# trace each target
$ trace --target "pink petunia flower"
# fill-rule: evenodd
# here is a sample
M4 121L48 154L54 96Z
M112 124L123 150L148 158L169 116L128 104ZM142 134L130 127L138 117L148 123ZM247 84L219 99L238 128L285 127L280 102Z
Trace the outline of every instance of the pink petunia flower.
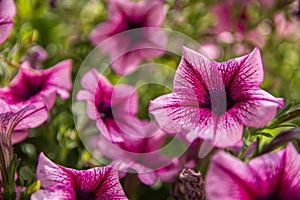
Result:
M220 152L213 157L206 176L206 190L207 198L211 200L217 200L221 199L226 200L235 200L280 199L296 200L300 198L300 159L297 152L291 143L286 146L286 148L274 153L266 154L251 160L246 164L231 155L224 152Z
M39 155L39 159L36 173L37 177L41 182L41 189L33 193L30 200L43 200L52 199L63 200L84 199L107 200L115 199L118 200L127 200L123 190L119 182L117 174L111 166L102 167L98 167L86 170L77 170L64 167L56 164L51 161L42 153Z
M175 76L173 93L161 96L150 102L149 112L153 114L161 128L170 133L177 133L183 130L188 131L187 138L190 142L197 138L208 140L217 147L225 147L237 145L241 140L243 131L243 126L256 127L262 127L275 116L278 106L283 107L283 99L274 97L265 91L260 89L260 85L263 80L263 68L259 49L255 48L250 54L223 62L211 61L199 53L185 47L184 46L182 58Z
M124 136L124 140L121 142L113 143L105 138L101 137L99 138L98 147L100 154L104 156L113 160L113 165L119 169L121 176L125 176L126 172L130 172L134 171L138 174L138 178L146 185L152 185L156 182L157 178L164 182L173 182L181 169L181 167L177 159L171 157L166 155L163 155L160 151L163 147L166 138L166 134L154 123L144 121L140 123L140 127L137 123L135 126L137 132L128 137L128 134Z
M1 0L0 3L0 44L4 42L8 37L11 31L13 26L13 22L12 19L16 14L16 8L15 4L13 0Z
M28 132L26 129L30 128L34 128L40 125L46 120L48 116L46 106L42 102L35 103L28 105L10 106L3 101L1 99L0 102L0 153L1 171L4 172L8 169L13 155L12 151L12 144L19 142L24 139L28 136Z
M30 48L29 47L27 54L21 59L24 61L29 61L31 67L35 69L42 69L42 67L41 62L45 61L48 57L48 52L42 47L38 45L35 45Z
M10 85L4 88L0 89L0 97L10 104L28 103L39 102L43 102L47 105L48 110L52 108L55 102L56 94L59 94L62 99L66 99L69 98L69 90L72 88L71 73L72 60L66 60L57 64L51 68L43 70L37 70L36 74L27 68L30 68L29 62L25 62L16 77L11 81Z
M123 135L131 132L131 120L133 116L137 113L138 109L138 98L134 87L127 85L120 84L114 87L105 77L98 73L96 69L92 69L85 74L81 80L81 85L83 86L84 90L79 91L77 95L77 100L85 100L87 103L86 110L87 108L87 114L90 119L96 120L97 127L101 133L107 138L113 142L119 142L123 140Z
M212 28L212 32L217 35L217 41L225 43L232 43L234 42L244 46L243 48L248 47L241 41L245 40L255 45L260 47L264 46L266 39L265 35L261 33L257 27L253 28L253 24L252 24L250 15L247 8L248 5L254 3L258 3L258 2L251 0L238 1L232 0L226 0L215 3L211 9L211 13L216 17L216 25ZM260 1L262 7L266 8L265 7L268 2L266 1ZM234 10L236 12L231 12ZM240 56L239 52L237 52Z
M164 52L165 47L167 43L167 36L162 30L158 29L162 24L165 18L165 14L162 1L158 0L139 2L134 2L127 0L109 0L109 17L107 21L98 25L92 32L90 36L90 40L95 46L107 39L110 40L104 44L100 45L100 49L109 55L112 63L111 64L112 69L119 75L123 75L134 71L143 58L151 58L161 56ZM134 31L124 32L132 29L136 29Z
M285 37L289 37L291 34L296 28L298 24L298 22L296 18L294 17L290 17L290 19L286 19L284 12L277 12L274 18L274 22L276 29L276 33L280 36Z

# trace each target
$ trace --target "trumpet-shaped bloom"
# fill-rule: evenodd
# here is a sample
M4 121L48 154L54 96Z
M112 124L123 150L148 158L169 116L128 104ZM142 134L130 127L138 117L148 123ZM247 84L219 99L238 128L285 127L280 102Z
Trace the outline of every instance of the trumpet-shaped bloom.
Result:
M276 199L281 200L285 199L292 200L296 200L300 198L300 159L298 154L292 144L288 144L286 148L277 152L263 155L252 160L246 164L229 154L222 152L215 155L212 160L206 176L206 190L207 198L211 200L217 200L221 199L228 200L267 200Z
M1 0L0 3L0 44L4 42L6 40L10 33L12 29L13 25L12 17L14 17L16 13L16 8L15 4L13 0Z
M9 166L12 159L13 154L12 149L12 144L16 143L26 138L29 132L25 130L29 128L34 128L38 126L42 123L47 119L47 110L45 105L41 102L23 106L10 106L4 102L5 101L0 100L0 168L3 173L7 172Z
M138 98L134 87L120 84L116 86L114 86L103 76L98 73L96 69L92 69L85 74L81 80L81 85L83 86L84 90L79 91L77 95L77 100L85 100L87 103L86 110L87 108L87 114L90 119L96 120L96 125L99 130L105 137L114 142L123 141L123 136L126 131L130 132L131 127L130 123L133 116L137 113L138 107Z
M233 146L242 140L243 126L256 127L262 127L275 116L278 106L283 106L283 99L274 97L265 91L260 89L260 85L263 80L263 68L259 50L256 47L250 54L223 62L211 61L199 53L184 47L182 58L175 76L173 93L161 96L150 102L149 110L155 117L160 127L170 133L177 133L183 129L188 131L187 137L190 142L197 138L209 140L216 146L221 147Z
M107 39L110 41L100 46L101 50L109 55L111 60L111 67L117 74L122 75L134 71L143 58L151 58L160 56L165 52L161 51L165 48L167 41L167 37L164 32L154 27L160 27L164 20L165 14L162 1L158 0L142 2L134 2L127 0L109 0L109 17L108 21L100 24L93 30L90 36L90 40L95 46ZM134 31L124 32L132 29L136 29Z
M27 53L27 54L21 59L25 61L29 61L29 62L32 68L37 69L41 69L42 67L41 62L45 61L48 57L48 54L46 50L40 46L38 45L36 45L27 50L29 51Z
M124 138L122 142L113 143L105 138L101 137L99 139L98 147L102 155L107 157L113 160L114 165L122 172L124 172L120 174L124 175L128 171L135 171L138 175L139 179L146 185L153 185L156 181L158 177L164 182L169 182L174 181L181 168L178 160L163 154L160 151L163 146L164 142L166 138L166 134L158 127L156 123L152 123L143 121L139 125L135 123L135 133L131 132L123 135Z
M39 102L28 105L21 105L17 106L9 105L1 99L0 102L0 133L5 135L9 129L13 131L11 136L12 144L18 143L24 139L28 136L28 128L34 128L45 122L48 116L46 107L44 103Z
M29 70L30 66L28 62L25 62L16 77L11 81L10 85L4 88L0 89L0 97L10 104L28 103L37 102L44 102L49 110L52 108L55 102L56 94L59 94L62 99L66 99L69 98L69 90L72 88L71 73L72 60L66 60L57 64L51 68L43 70L36 70L35 73L31 70Z
M107 200L115 199L118 200L127 200L120 183L119 182L117 174L111 166L103 167L98 167L86 170L76 170L64 167L56 164L51 161L41 153L39 159L36 173L37 177L41 182L41 189L32 194L31 199L34 200L43 200L52 199L63 200L84 199Z

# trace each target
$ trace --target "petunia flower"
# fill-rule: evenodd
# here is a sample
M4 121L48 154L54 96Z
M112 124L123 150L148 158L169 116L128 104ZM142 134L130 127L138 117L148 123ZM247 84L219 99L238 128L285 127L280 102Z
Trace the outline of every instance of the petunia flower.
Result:
M257 27L253 28L253 26L251 23L251 16L247 9L250 3L251 4L255 2L252 0L237 1L233 0L223 0L225 1L220 1L214 4L213 5L210 11L216 18L216 25L212 28L212 32L217 35L217 41L224 43L233 43L233 42L237 43L246 47L242 41L246 40L255 45L259 46L263 46L266 41L266 37L259 31ZM267 1L263 0L259 2L262 7L266 9L267 5L266 6ZM233 9L237 12L232 12Z
M185 47L184 46L183 51L182 59L177 70L174 80L174 88L172 93L161 96L150 102L149 112L153 114L159 126L167 132L175 134L183 130L187 131L187 139L191 142L197 138L208 140L214 145L218 147L227 147L236 145L241 141L243 130L243 126L256 127L262 127L275 116L278 106L283 107L283 99L274 97L259 87L263 79L263 68L259 49L255 48L250 54L219 63L208 59L199 53Z
M57 64L51 68L43 70L36 70L36 73L35 73L27 68L31 68L29 62L25 62L19 72L16 76L7 87L0 89L0 97L10 104L30 103L37 102L43 102L47 105L48 110L52 108L55 102L56 94L59 94L62 99L66 99L69 98L69 90L72 88L71 73L72 60L66 60Z
M149 1L133 2L129 0L109 0L109 17L107 21L98 25L92 32L90 35L90 40L95 46L107 39L110 41L100 45L100 49L110 56L111 64L112 69L119 75L123 75L131 72L135 70L143 58L151 58L161 56L164 52L165 47L167 43L167 37L165 33L157 27L162 26L165 16L165 14L162 1L158 0ZM128 31L134 29L134 31Z
M16 14L16 8L15 4L13 0L1 0L0 3L0 44L4 42L8 37L11 31L13 26L13 22L12 19Z
M42 153L39 156L38 164L36 172L37 179L39 179L41 183L41 189L33 193L30 200L45 200L49 199L65 200L84 199L105 200L109 200L113 199L118 200L127 200L123 190L119 182L117 174L111 166L100 167L96 167L91 169L85 170L77 170L69 168L64 167L56 164L51 161Z
M98 73L96 69L92 69L84 75L81 80L81 85L83 86L84 90L79 91L77 95L77 100L85 100L87 103L86 110L87 108L87 115L90 119L95 120L97 127L101 133L107 138L113 142L118 142L123 140L123 135L127 133L131 132L131 127L130 123L133 116L137 113L138 109L138 98L134 87L127 85L120 84L114 87L105 77Z
M117 142L113 143L100 135L98 145L98 149L101 155L113 160L113 165L120 171L120 175L124 177L127 172L134 172L138 174L138 178L146 185L152 185L156 182L157 178L164 182L173 182L181 169L178 159L163 154L159 151L163 148L166 137L166 133L160 129L155 122L142 121L140 124L135 124L136 128L134 133L123 135L124 138L122 142Z
M246 164L231 155L224 152L218 153L213 157L206 176L206 189L207 199L212 200L217 200L221 199L226 200L255 200L282 199L295 200L300 199L300 158L296 150L290 142L286 148L274 153L266 154L251 160Z
M46 120L48 116L46 106L40 102L22 106L10 106L4 102L5 101L0 100L0 144L1 142L0 149L0 156L1 168L2 172L6 171L8 168L12 159L12 144L16 143L26 138L28 133L29 132L25 130L29 128L34 128L40 125Z
M35 69L41 69L42 67L41 62L45 61L48 57L48 54L46 50L42 47L38 45L35 45L30 48L29 47L27 54L21 59L24 61L28 60L30 64L31 67Z

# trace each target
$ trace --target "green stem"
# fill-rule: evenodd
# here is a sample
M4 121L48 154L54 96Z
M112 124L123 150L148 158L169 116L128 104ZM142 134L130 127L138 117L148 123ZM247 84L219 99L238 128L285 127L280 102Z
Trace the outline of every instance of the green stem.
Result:
M23 66L22 65L14 61L12 61L8 59L1 55L0 56L0 61L5 63L18 69L19 69ZM29 68L26 69L28 70L36 75L40 75L41 74L37 71L33 69Z

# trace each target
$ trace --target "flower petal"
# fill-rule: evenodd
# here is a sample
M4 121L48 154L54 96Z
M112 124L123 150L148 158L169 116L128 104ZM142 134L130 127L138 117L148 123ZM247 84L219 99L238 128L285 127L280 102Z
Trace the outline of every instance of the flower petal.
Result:
M22 110L18 111L18 113L20 116L18 119L19 121L17 125L14 130L19 130L23 129L34 128L40 125L45 122L48 117L48 114L47 109L44 103L39 102L37 103L33 103L23 108ZM16 106L11 106L13 110Z
M252 96L247 99L243 99L243 92L240 93L241 98L240 102L236 103L233 108L229 111L231 114L236 116L242 121L244 125L251 127L261 127L267 124L270 120L274 118L277 112L278 106L283 107L284 101L282 98L276 98L271 95L265 91L260 89L252 91L248 91L248 96L250 95Z
M41 187L44 188L55 187L59 186L67 191L72 189L74 186L74 181L72 175L71 175L61 166L57 165L51 161L42 153L39 156L38 164L36 172L37 180L38 178L41 182ZM73 191L73 196L75 196L75 194Z
M165 19L165 14L163 2L160 0L153 0L155 1L151 1L143 2L143 6L142 6L145 11L144 12L141 16L145 16L144 20L143 21L143 25L147 27L154 27L161 26L163 23Z
M0 3L0 18L4 16L9 16L11 18L15 16L16 14L16 8L15 4L13 0L1 0Z
M111 67L116 73L117 74L121 76L132 72L137 68L142 59L142 58L139 54L139 52L129 50L129 51L124 54L119 56L120 57L114 57L110 59L112 60Z
M56 95L57 89L52 87L46 89L44 89L40 91L40 92L33 96L29 99L29 102L44 102L46 105L48 110L50 110L54 105L56 99Z
M47 189L43 189L35 191L31 196L30 200L73 200L74 198L74 194L70 190L60 187L54 187Z
M113 114L116 115L120 116L121 117L116 117L119 119L129 114L131 115L135 115L137 113L138 109L138 98L136 90L133 86L126 85L121 84L117 85L116 85L113 91L111 102L113 107L117 107L115 111L118 111L116 112L115 113L113 109Z
M286 153L284 170L283 175L281 180L279 196L280 196L287 199L294 200L300 199L300 192L299 194L300 188L300 158L298 153L292 143L289 143L286 148Z
M127 198L125 195L118 178L117 172L110 166L106 167L98 167L87 170L80 170L82 171L74 170L70 170L76 180L76 187L78 187L79 193L82 192L81 196L77 194L77 198L85 199L83 198L87 196L92 193L93 199L100 200L108 200L113 199L126 200Z
M107 78L99 74L97 70L94 68L93 68L89 71L82 77L81 82L82 87L87 90L93 93L95 93L99 86L98 85L99 82L101 82L101 86L105 88L112 88L112 84L109 82Z
M157 176L154 172L153 170L153 172L149 172L143 173L144 172L138 173L138 177L141 181L143 183L146 185L151 185L155 184L156 180L157 180Z
M286 154L285 154L284 150L282 150L277 152L263 155L252 160L248 163L248 165L257 175L257 182L256 180L257 189L252 191L256 196L262 198L266 197L271 196L277 193L280 185L282 181L281 177L282 178L285 166L284 161L285 163L285 158Z
M251 169L246 166L243 162L232 156L224 152L220 152L215 155L211 161L206 177L206 182L205 187L207 198L211 200L220 200L218 199L229 200L236 199L251 200L256 199L250 188L256 188L256 178Z
M100 43L116 34L126 29L121 27L123 26L122 25L121 22L119 26L116 25L116 23L119 23L115 21L120 21L121 19L120 20L110 21L102 23L101 23L94 28L89 37L90 40L94 46L96 46L100 44ZM113 40L111 39L110 39L108 40Z
M6 16L2 17L0 17L0 44L4 42L8 37L9 36L13 26L13 23L10 17ZM1 14L1 10L0 12Z
M72 87L71 72L72 64L72 60L68 59L70 60L65 60L48 69L43 72L45 73L49 73L49 76L47 82L50 85L55 86L56 89L58 94L59 94L62 99L66 99L69 98L69 92L68 92Z
M17 130L12 133L11 137L11 141L13 145L21 142L27 138L29 134L29 130L25 129L21 130Z
M263 68L262 61L259 49L256 47L250 54L237 58L236 58L220 63L219 68L223 76L224 83L226 87L230 89L233 97L239 96L239 92L245 90L250 89L254 87L258 88L263 80Z
M168 94L159 97L151 101L149 105L149 113L150 113L155 117L156 121L160 127L160 128L169 133L174 134L175 134L181 131L181 125L184 123L181 123L183 113L187 113L190 115L198 112L197 111L196 108L191 108L189 111L187 107L186 110L188 112L182 111L182 107L179 106L182 105L181 101L185 99L178 96L175 94ZM192 122L193 120L191 119L195 118L194 116L193 118L190 118ZM196 118L199 116L196 113ZM191 109L194 112L190 112Z
M4 113L11 112L12 111L8 104L4 101L1 99L0 100L0 113Z
M217 117L213 115L209 116L202 112L202 116L201 121L206 123L199 124L197 128L191 130L187 135L187 139L191 142L198 138L204 139L205 140L209 140L212 145L223 148L224 147L228 147L233 146L237 144L241 141L243 132L243 124L236 118L229 113L225 113L224 115Z

